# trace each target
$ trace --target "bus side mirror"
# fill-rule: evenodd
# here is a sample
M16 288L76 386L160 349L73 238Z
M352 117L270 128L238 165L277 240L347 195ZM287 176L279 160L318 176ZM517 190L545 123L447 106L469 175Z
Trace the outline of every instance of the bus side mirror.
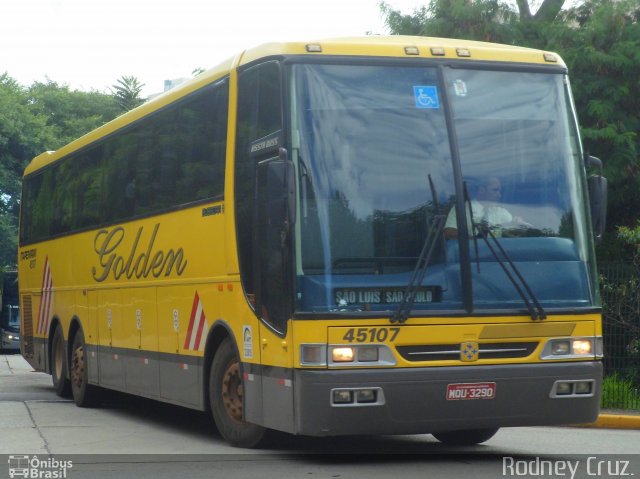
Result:
M606 223L607 197L608 183L606 178L602 174L602 164L601 160L595 157L586 155L585 160L586 166L599 169L598 173L589 177L587 183L588 183L590 206L593 230L595 239L600 242L605 231Z

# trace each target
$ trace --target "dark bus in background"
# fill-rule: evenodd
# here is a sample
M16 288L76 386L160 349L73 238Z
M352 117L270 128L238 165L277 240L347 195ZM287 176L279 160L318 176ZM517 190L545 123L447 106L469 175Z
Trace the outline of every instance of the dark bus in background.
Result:
M0 317L0 349L3 351L18 351L20 347L20 312L18 294L18 277L16 271L11 271L0 274L1 287L0 292L0 304L1 308Z

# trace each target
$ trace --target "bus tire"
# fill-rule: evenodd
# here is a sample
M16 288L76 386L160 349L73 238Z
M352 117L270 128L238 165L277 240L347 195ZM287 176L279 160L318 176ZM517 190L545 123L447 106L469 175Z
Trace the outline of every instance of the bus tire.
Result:
M433 433L431 434L439 441L448 445L460 445L458 446L473 445L482 443L493 437L497 432L499 428L487 428L485 429L462 430L452 431L448 431Z
M220 345L213 358L210 370L209 385L209 398L213 419L221 436L230 444L237 447L253 448L259 446L265 435L265 428L243 421L243 381L240 362L236 350L228 337Z
M98 390L96 386L89 384L88 379L88 367L85 342L82 330L78 330L74 337L71 356L70 372L72 396L76 404L81 407L90 407L94 405L98 402Z
M64 339L62 329L60 325L58 325L55 330L52 341L51 364L52 384L57 395L64 398L71 398L71 384L66 374L67 368L67 356L64 343Z

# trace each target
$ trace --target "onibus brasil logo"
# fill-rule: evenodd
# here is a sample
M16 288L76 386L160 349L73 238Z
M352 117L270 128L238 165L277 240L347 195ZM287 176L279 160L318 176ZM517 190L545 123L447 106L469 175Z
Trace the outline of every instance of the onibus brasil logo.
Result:
M45 459L40 459L36 456L31 457L27 455L10 455L8 459L9 471L9 477L12 479L17 477L21 477L33 479L63 479L67 478L67 470L73 467L72 461L68 460L64 461L49 457Z

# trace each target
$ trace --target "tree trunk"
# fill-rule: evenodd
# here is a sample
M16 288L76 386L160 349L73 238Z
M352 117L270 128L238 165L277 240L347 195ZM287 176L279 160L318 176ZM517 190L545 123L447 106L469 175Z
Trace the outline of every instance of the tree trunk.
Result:
M544 0L535 15L532 16L528 0L517 0L517 4L520 15L520 20L524 22L531 21L538 23L551 22L555 19L561 10L566 0Z

